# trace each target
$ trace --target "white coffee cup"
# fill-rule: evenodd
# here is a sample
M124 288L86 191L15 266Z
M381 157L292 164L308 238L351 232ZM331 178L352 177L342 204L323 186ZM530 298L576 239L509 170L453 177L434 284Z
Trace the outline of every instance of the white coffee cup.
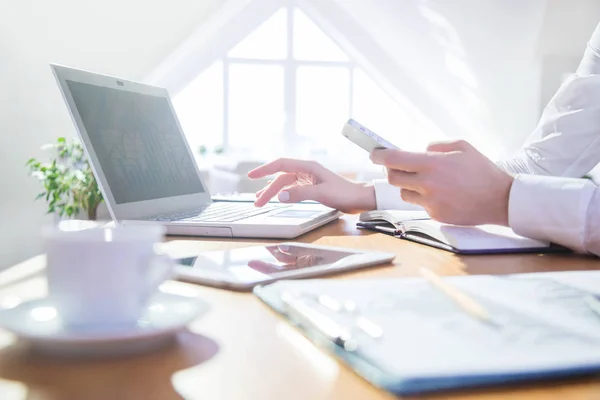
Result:
M165 232L164 227L153 225L146 226L125 226L103 227L73 231L63 229L59 226L44 228L43 233L47 256L47 276L49 297L65 325L69 327L100 329L118 329L135 324L142 315L149 300L161 284L171 276L175 264L171 258L156 251L157 243L161 242Z

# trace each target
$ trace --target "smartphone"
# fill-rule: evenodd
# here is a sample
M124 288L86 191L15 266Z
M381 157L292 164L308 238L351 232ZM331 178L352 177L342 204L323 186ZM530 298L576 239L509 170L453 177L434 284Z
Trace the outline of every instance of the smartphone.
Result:
M378 148L393 149L399 149L399 148L367 128L353 119L349 119L342 130L342 134L351 141L368 152L369 153Z

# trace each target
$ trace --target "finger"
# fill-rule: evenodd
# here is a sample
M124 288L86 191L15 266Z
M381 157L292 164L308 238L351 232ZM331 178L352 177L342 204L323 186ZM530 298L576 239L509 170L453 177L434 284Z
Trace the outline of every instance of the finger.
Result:
M422 175L413 172L409 172L392 169L388 169L388 182L392 185L404 189L408 189L416 192L420 192L422 188Z
M282 270L284 266L280 266L275 264L273 264L260 260L250 260L247 265L251 268L259 272L261 272L265 274L269 274Z
M255 206L260 207L264 206L266 204L284 188L297 182L297 178L295 174L291 173L285 173L279 175L268 185L262 190L262 192L255 202Z
M447 141L433 142L428 145L427 151L432 152L446 152L461 151L465 149L471 145L462 139L457 141Z
M405 189L401 189L401 197L405 202L418 205L422 205L423 200L423 196L417 192L411 190Z
M291 254L284 252L281 251L277 248L271 248L273 249L269 249L269 252L280 262L287 264L295 263L297 259L297 257Z
M256 179L275 174L279 172L296 173L318 173L322 167L317 163L313 161L300 160L294 159L281 158L255 168L248 173L248 177L252 179Z
M303 255L299 257L298 258L296 262L296 268L301 268L313 266L315 263L316 256L312 255Z
M265 186L256 193L256 197L258 198L268 187L273 181L274 180L269 180Z
M374 164L383 165L389 168L411 172L417 172L427 170L435 160L431 153L410 152L401 150L383 149L374 149L370 157Z
M261 189L255 193L256 197L258 198L268 187L273 181L274 180L269 180L265 186Z
M279 198L280 202L287 203L295 203L300 202L306 200L312 200L320 202L326 188L321 185L297 185L286 189L279 194Z

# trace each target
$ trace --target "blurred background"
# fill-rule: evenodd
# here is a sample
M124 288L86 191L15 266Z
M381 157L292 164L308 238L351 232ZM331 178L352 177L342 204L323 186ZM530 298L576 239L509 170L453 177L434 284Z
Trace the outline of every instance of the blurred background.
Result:
M0 0L0 177L2 184L0 200L0 268L41 252L38 229L48 219L43 203L33 203L39 184L28 177L24 165L29 158L41 156L41 146L58 138L77 135L47 63L53 62L166 87L170 91L177 114L200 167L213 193L253 191L264 183L245 180L247 169L278 156L316 159L335 171L359 179L373 179L383 172L369 164L368 155L341 136L341 127L350 116L403 149L423 149L429 141L457 138L467 139L492 159L506 158L518 149L535 126L544 106L567 75L575 71L588 39L600 19L600 0L172 0L168 2L155 0Z

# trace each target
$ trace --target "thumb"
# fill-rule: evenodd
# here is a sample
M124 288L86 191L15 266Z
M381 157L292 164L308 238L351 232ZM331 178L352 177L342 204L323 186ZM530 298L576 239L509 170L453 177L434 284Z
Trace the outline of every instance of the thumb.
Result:
M466 150L472 146L469 143L463 140L456 140L454 141L443 141L430 143L427 148L427 152L445 152L462 151Z
M321 197L323 188L318 185L298 185L291 187L287 188L279 193L278 198L280 202L285 203L295 203L306 200L321 201L319 200Z

